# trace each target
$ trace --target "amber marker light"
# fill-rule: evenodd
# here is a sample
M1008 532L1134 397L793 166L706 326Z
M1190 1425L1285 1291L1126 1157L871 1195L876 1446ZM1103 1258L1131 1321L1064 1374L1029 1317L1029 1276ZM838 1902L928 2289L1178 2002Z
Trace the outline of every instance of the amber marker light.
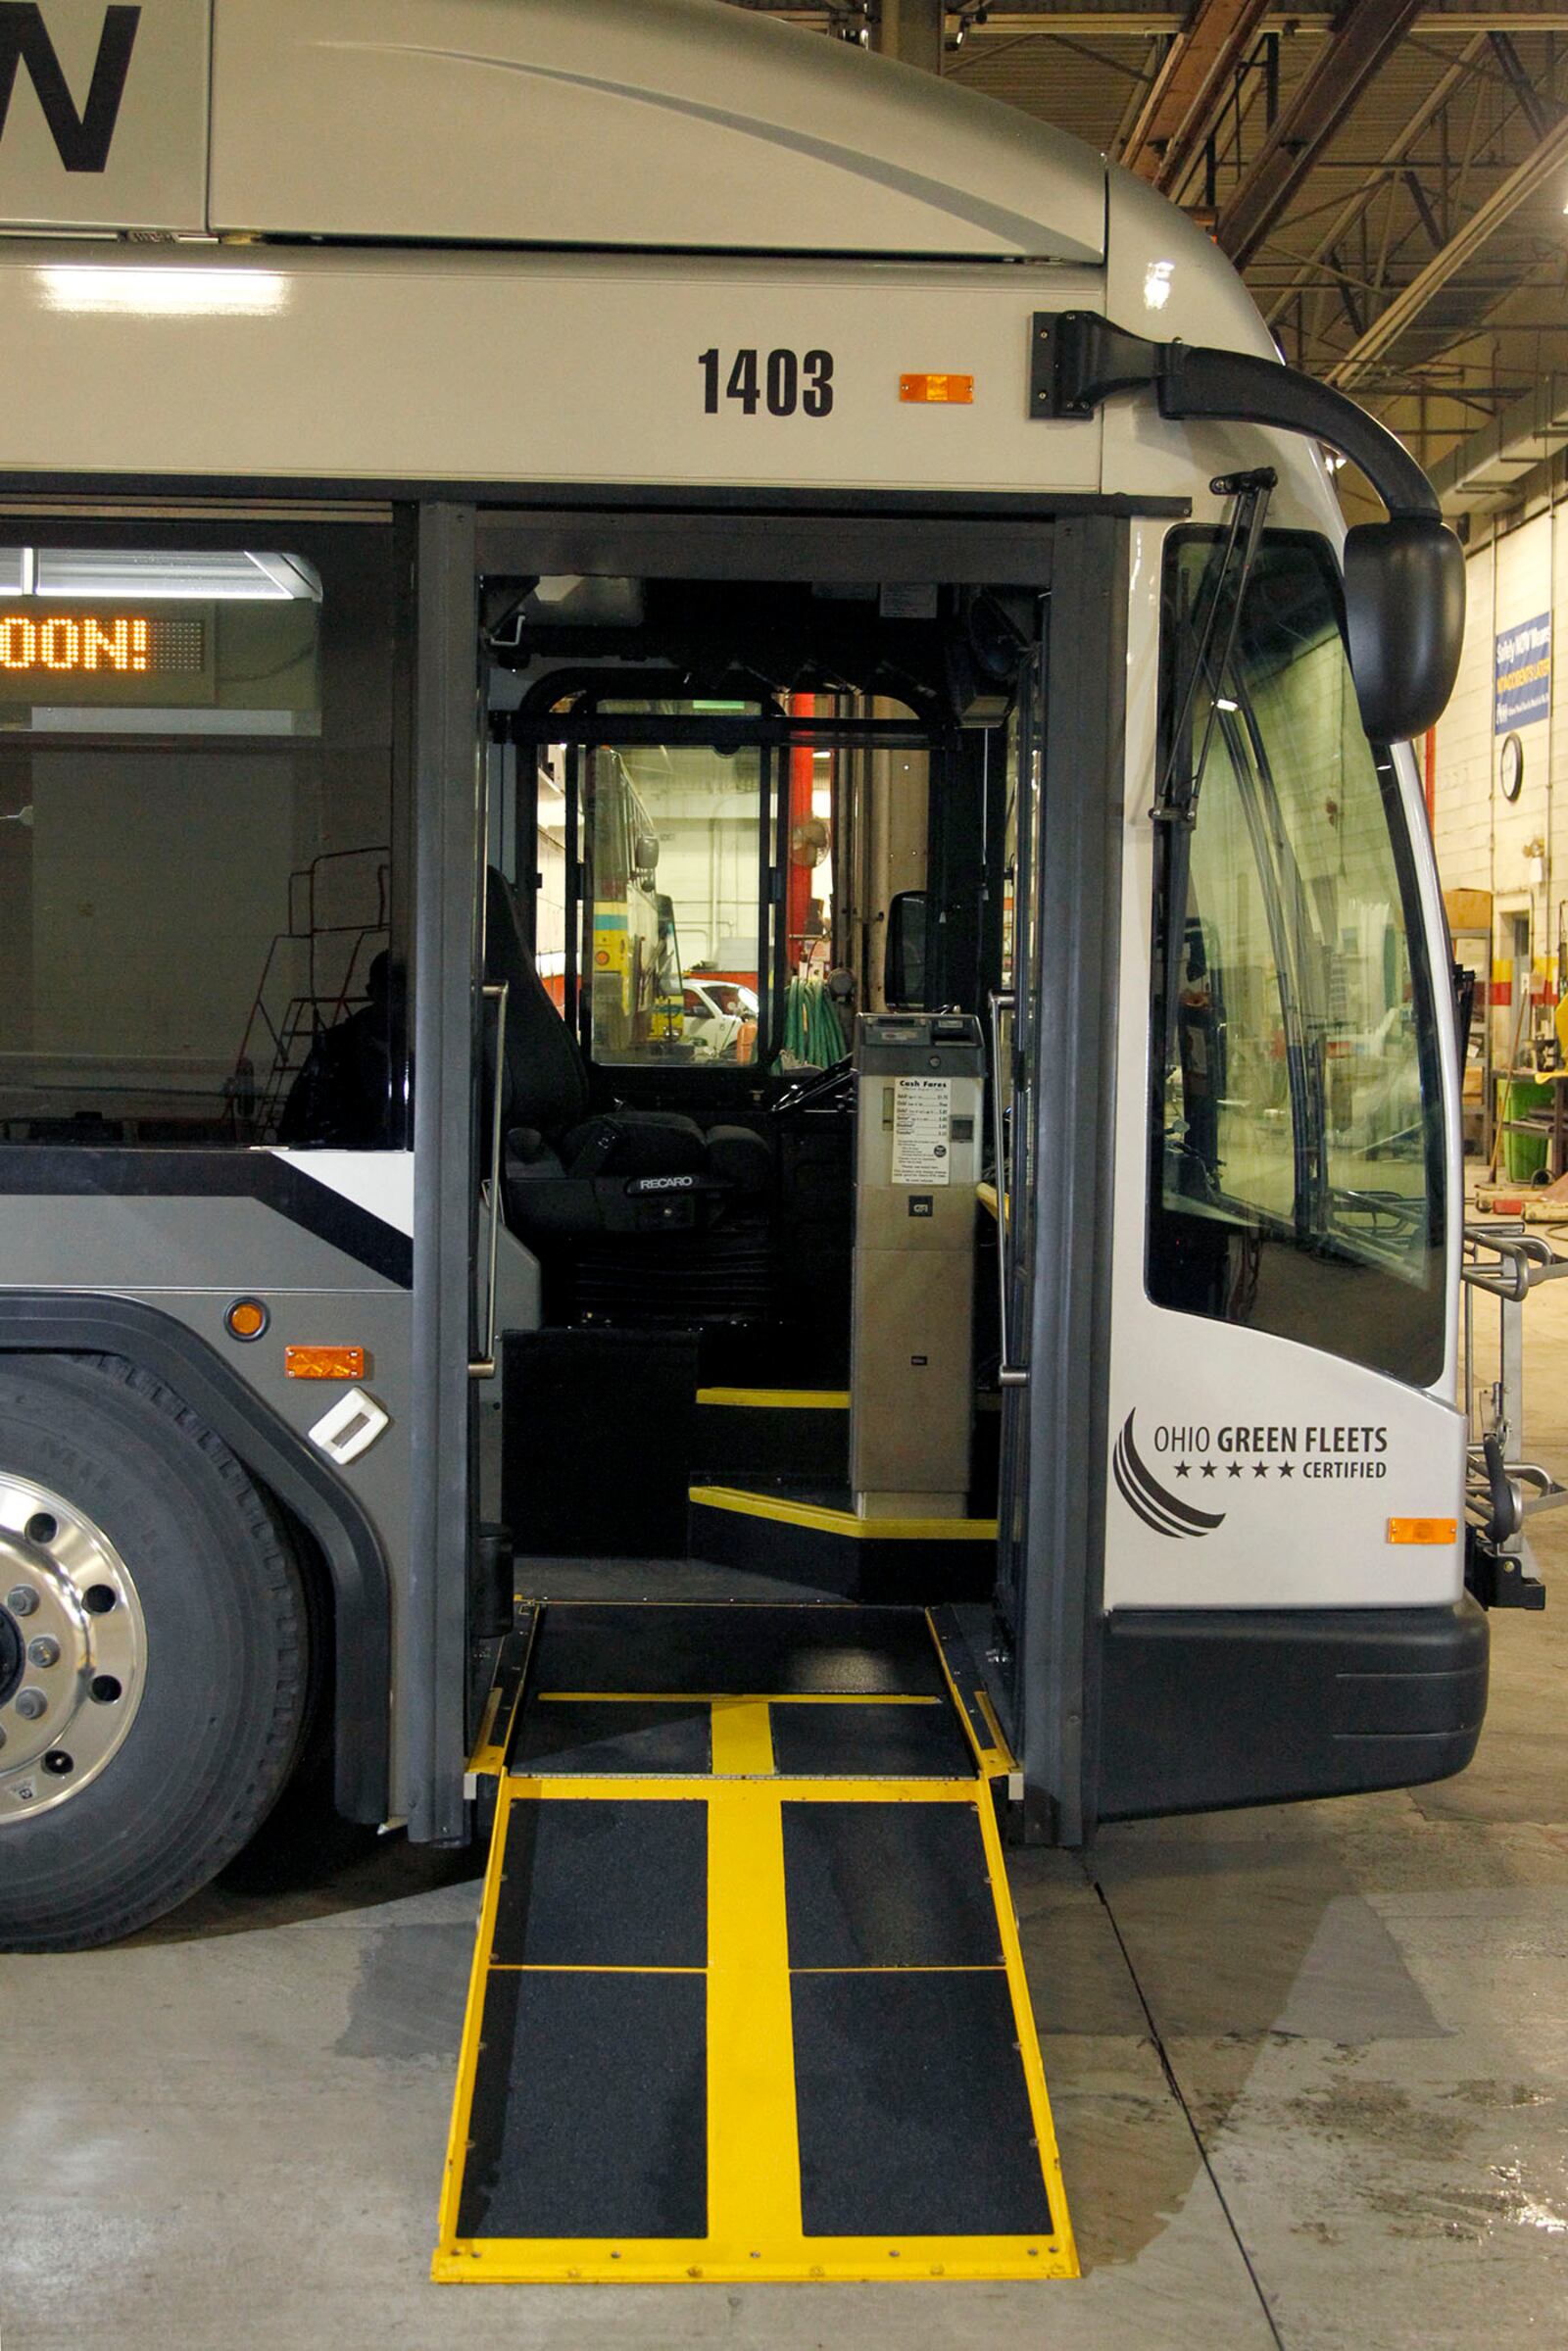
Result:
M900 379L900 401L906 404L970 405L973 401L974 379L972 375L956 373L904 373Z
M1449 1518L1393 1517L1388 1522L1388 1542L1393 1544L1435 1545L1444 1546L1450 1545L1457 1540L1457 1521Z
M297 1379L360 1381L366 1372L366 1350L361 1347L291 1345L285 1347L285 1370L288 1377Z
M224 1314L224 1323L231 1337L242 1342L251 1342L260 1339L270 1326L270 1313L265 1303L255 1298L247 1298L234 1300Z

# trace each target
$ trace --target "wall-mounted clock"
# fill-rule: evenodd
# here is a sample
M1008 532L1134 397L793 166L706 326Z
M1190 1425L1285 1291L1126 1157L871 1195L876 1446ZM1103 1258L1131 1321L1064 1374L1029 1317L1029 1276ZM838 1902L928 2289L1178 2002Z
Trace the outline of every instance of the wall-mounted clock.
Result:
M1498 784L1503 797L1510 803L1517 802L1522 788L1523 774L1523 746L1519 734L1515 732L1505 736L1500 750L1498 764Z

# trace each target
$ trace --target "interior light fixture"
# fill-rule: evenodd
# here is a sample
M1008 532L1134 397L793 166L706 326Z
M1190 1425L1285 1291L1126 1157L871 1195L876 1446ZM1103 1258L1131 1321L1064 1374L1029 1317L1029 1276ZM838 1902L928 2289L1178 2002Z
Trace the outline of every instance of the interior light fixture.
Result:
M143 318L266 317L281 313L290 298L290 280L279 272L247 268L133 265L122 267L69 264L39 267L35 275L45 308L74 315L130 316Z

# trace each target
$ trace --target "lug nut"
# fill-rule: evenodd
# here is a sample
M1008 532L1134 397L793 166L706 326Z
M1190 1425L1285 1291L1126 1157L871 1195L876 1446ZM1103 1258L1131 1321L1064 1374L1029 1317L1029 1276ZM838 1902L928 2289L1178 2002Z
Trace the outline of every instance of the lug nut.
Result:
M15 1616L25 1618L35 1612L39 1604L37 1592L31 1588L18 1585L7 1593L6 1605Z
M48 1669L58 1664L61 1653L60 1643L53 1637L40 1636L29 1642L26 1653L29 1661L36 1667Z
M30 1687L24 1689L18 1693L14 1702L16 1712L21 1719L36 1722L47 1710L48 1699L42 1690Z

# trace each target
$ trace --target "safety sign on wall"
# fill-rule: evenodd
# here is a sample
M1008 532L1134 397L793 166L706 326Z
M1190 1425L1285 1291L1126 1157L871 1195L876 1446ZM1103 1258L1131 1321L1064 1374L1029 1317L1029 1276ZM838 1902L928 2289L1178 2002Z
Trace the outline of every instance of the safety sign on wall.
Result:
M892 1180L896 1185L944 1186L951 1182L952 1080L945 1078L900 1077L895 1088Z
M1549 612L1496 634L1494 641L1494 734L1499 736L1548 715L1550 704L1551 616Z

